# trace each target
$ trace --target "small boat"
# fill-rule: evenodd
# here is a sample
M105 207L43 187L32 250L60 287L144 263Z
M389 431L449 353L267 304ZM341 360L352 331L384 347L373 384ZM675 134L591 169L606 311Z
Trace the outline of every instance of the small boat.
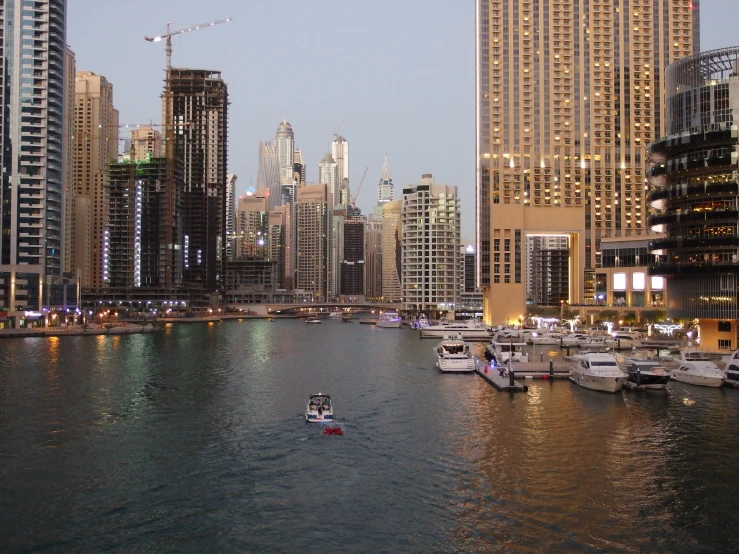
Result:
M678 367L672 371L671 377L675 381L701 386L712 387L717 388L723 385L726 377L723 371L721 371L708 354L696 351L681 351L681 358Z
M726 364L725 367L726 380L736 383L739 382L739 350L735 350L731 355L725 357L722 361Z
M304 321L309 324L320 324L322 323L320 319L316 316L308 316Z
M666 386L670 379L670 373L657 361L653 361L648 359L632 358L627 358L625 361L628 374L627 386L630 388L647 389L665 389Z
M468 373L473 372L476 368L475 361L468 346L461 337L453 338L445 337L437 345L433 350L437 356L436 367L443 373Z
M613 355L605 353L587 353L570 357L572 364L569 377L571 381L585 388L598 391L609 392L616 392L622 389L627 380L627 374L620 369L616 359Z
M343 313L340 311L333 311L329 313L329 318L332 319L342 319Z
M345 313L347 314L342 315L341 321L344 323L350 323L352 322L352 318L351 314Z
M425 314L421 314L418 317L413 319L410 324L411 329L416 330L422 329L426 328L430 326L430 324Z
M333 422L333 410L330 396L322 393L310 395L308 404L306 409L305 416L306 422L323 423L329 423Z
M376 324L377 327L386 328L400 328L402 324L402 318L397 312L393 311L382 312Z

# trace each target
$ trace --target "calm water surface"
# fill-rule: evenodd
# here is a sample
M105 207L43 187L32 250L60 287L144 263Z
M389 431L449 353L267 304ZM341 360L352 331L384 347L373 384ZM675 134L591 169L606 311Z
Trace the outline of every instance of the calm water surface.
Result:
M442 376L433 367L432 340L418 340L416 332L326 321L320 326L288 320L170 326L158 335L0 340L0 550L14 552L425 552L739 552L739 391L674 384L669 392L606 394L579 389L567 381L533 381L528 394L498 393L476 375ZM330 392L344 437L324 437L319 426L304 424L302 413L309 393Z

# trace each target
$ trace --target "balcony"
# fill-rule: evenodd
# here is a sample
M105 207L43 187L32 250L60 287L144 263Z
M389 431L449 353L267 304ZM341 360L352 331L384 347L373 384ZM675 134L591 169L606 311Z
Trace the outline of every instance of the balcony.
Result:
M653 253L660 250L672 250L690 248L701 248L705 249L727 247L739 247L739 236L735 235L719 236L713 238L666 238L654 240L649 242L649 251Z
M648 194L648 202L653 203L662 200L695 195L704 196L715 194L730 194L735 195L739 194L739 185L735 182L717 182L719 183L698 184L689 186L686 188L679 186L674 186L658 189L653 191Z
M688 263L673 262L669 263L650 264L647 271L651 275L678 276L696 276L707 275L730 274L739 274L739 266L733 262L719 263Z
M648 225L654 230L661 233L663 225L669 225L685 223L693 223L703 221L708 221L712 222L724 220L736 221L739 216L739 211L735 210L726 210L722 211L689 212L685 213L672 213L656 214L648 217Z

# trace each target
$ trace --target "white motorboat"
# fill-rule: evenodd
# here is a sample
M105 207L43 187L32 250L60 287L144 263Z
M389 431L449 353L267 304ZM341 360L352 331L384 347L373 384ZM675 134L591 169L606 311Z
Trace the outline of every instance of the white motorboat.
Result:
M310 395L308 404L306 409L305 416L306 422L321 423L329 423L333 422L334 415L330 396L319 392L320 393Z
M434 350L437 357L436 366L442 373L466 373L473 372L476 368L475 360L468 345L460 338L452 338L446 337L438 343Z
M491 329L478 320L456 321L447 321L442 318L441 322L437 325L429 326L425 328L421 328L420 333L421 338L430 338L437 337L442 338L445 336L460 336L464 340L489 340L491 335Z
M532 334L531 341L534 345L559 345L562 335L558 333L544 333L542 334Z
M726 377L723 371L713 362L708 354L696 351L681 351L680 356L680 362L677 368L672 371L671 376L674 381L701 386L712 387L717 388L723 385Z
M616 392L622 389L627 380L627 374L620 369L614 356L606 353L588 353L571 356L570 380L583 387L593 390L607 392Z
M670 380L670 373L661 365L659 361L639 358L628 358L624 360L628 374L627 386L631 388L646 389L664 389Z
M560 342L561 346L565 347L569 347L580 346L582 342L588 340L591 336L581 333L571 333L562 337Z
M400 328L402 324L402 318L397 312L393 311L386 311L381 314L376 324L376 327L387 328Z
M725 356L722 360L725 364L726 381L739 382L739 350L737 350L728 356Z
M641 348L642 344L635 334L629 333L614 333L611 338L606 338L606 343L610 348L619 349L624 349Z
M330 311L329 318L332 319L341 320L343 316L343 312L339 311L332 311L331 313Z
M610 348L607 343L608 337L604 336L588 336L578 345L582 348L590 350L605 350Z
M413 318L410 323L411 329L417 330L426 328L430 326L430 323L428 319L425 314L420 314L417 318Z
M321 320L316 316L308 316L304 321L309 324L321 324Z
M528 344L521 340L518 336L514 337L501 332L499 332L494 337L491 342L487 347L488 351L493 355L497 365L509 364L509 360L512 362L527 363L529 360L529 355L524 349Z

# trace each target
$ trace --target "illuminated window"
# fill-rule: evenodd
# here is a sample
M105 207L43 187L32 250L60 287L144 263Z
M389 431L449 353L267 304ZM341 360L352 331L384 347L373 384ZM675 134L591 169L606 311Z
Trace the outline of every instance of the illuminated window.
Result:
M664 288L664 277L658 276L652 276L651 279L651 290L663 290Z
M613 276L613 289L616 291L625 291L627 283L626 274L624 273L614 273Z
M642 272L636 272L632 274L632 290L642 291L645 290L645 274Z

